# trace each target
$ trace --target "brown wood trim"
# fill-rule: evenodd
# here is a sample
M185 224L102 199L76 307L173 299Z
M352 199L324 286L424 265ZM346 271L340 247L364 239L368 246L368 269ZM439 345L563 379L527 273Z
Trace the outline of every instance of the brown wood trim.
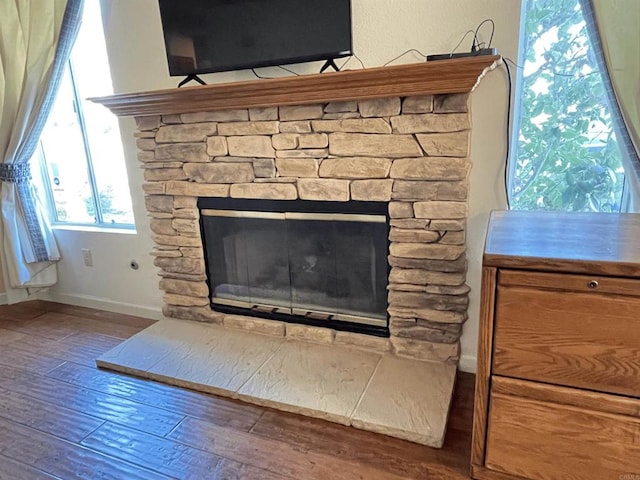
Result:
M483 256L483 264L489 266L494 266L502 268L543 271L561 273L591 274L593 275L616 276L632 278L640 278L640 263L634 262L623 262L613 263L606 261L600 261L588 260L588 261L565 259L530 257L518 257L485 253Z
M637 279L606 277L595 275L579 275L536 272L502 269L499 274L498 285L503 286L511 286L528 287L540 289L560 290L564 291L636 296L640 296L640 285Z
M596 411L640 418L640 400L615 395L611 395L565 387L557 386L498 376L492 376L492 394L500 394L520 397L549 402Z
M461 93L471 92L482 77L486 68L494 68L502 58L498 56L479 56L414 64L278 78L257 80L137 93L130 93L89 99L105 106L118 116L140 116L183 113L227 109L306 104L345 100L357 100L395 96Z
M478 346L476 380L471 455L472 466L480 466L484 465L485 450L489 395L493 333L493 324L495 304L495 298L497 275L497 269L492 267L484 267L482 271L480 307L480 329Z

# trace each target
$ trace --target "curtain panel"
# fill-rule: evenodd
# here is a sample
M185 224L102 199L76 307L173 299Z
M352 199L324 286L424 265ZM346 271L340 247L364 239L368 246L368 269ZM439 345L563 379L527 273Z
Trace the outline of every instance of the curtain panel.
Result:
M0 195L2 238L2 261L6 279L13 289L51 286L57 281L56 263L61 257L46 217L34 194L29 164L54 101L59 83L80 25L83 0L2 0L0 4L0 126L0 180L2 184Z
M628 211L640 212L640 0L581 0L590 39L594 49L594 53L603 78L606 93L610 102L617 140L622 154L622 160L627 182L629 197Z

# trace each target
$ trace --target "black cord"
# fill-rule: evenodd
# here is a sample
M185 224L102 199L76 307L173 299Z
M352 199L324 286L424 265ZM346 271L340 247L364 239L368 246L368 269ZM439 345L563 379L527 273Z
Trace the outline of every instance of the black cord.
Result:
M506 129L506 152L504 166L504 175L505 189L507 209L510 210L509 184L508 180L510 160L510 143L511 135L510 137L511 109L512 81L510 68L507 62L503 62L506 70L508 82L508 95Z
M278 69L279 68L293 74L297 76L299 76L299 74L294 71L280 65L278 65Z
M423 53L416 49L412 48L412 49L407 50L401 54L382 65L382 66L386 66L400 58L405 55L411 52L415 52L419 54L420 56L424 57L424 58L426 62L426 57Z
M492 26L492 29L490 37L487 48L491 48L492 43L495 30L495 23L492 18L487 18L480 23L477 27L474 33L474 37L473 42L471 49L472 53L476 51L479 45L477 35L480 29L485 23L490 22Z
M473 30L468 30L462 37L456 46L452 49L450 53L452 54L455 53L455 52L462 43L464 40L468 35L470 33L474 35L475 35Z
M268 79L273 77L265 77L260 75L256 72L255 68L251 68L251 70L255 76L259 79Z

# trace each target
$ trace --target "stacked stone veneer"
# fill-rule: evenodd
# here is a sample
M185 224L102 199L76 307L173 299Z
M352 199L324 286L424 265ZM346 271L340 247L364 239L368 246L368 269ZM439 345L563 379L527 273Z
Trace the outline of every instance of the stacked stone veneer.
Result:
M468 193L470 116L468 112L468 95L440 95L317 104L137 117L139 158L144 168L146 203L155 244L155 265L160 268L160 288L165 292L163 313L169 317L219 323L228 327L249 329L268 334L289 336L324 343L348 344L426 360L455 361L459 358L459 338L467 313L469 288L465 284L465 229ZM224 197L261 199L337 201L389 201L390 236L388 296L391 338L385 339L358 334L214 312L210 308L196 202L198 197Z

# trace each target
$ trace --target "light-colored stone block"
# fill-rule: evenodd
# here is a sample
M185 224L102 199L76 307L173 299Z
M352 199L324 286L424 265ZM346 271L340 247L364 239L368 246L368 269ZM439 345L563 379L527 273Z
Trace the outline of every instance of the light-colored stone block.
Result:
M349 201L349 181L345 180L329 179L319 179L303 178L298 181L298 191L300 199L307 200L336 201Z
M228 137L227 140L229 153L231 156L246 157L269 158L275 158L275 151L271 143L271 137L267 136L239 136L235 137Z
M428 294L420 292L392 290L388 291L388 301L391 306L401 305L404 308L428 308L436 310L460 312L462 313L466 312L469 300L467 295L450 295Z
M313 130L317 132L369 133L388 134L393 133L390 124L381 118L373 118L359 119L344 119L330 120L326 119L320 120L315 120L311 122Z
M185 197L187 196L179 196L174 198L174 208L178 209L189 208L193 209L197 208L197 197L195 196Z
M440 238L440 234L437 232L421 229L402 229L395 227L391 227L389 235L389 240L395 242L418 243L430 243L437 242Z
M246 121L250 118L246 109L239 109L237 110L225 110L206 112L189 113L181 114L181 119L183 123L214 122Z
M182 256L192 258L203 258L204 253L202 249L201 248L189 247L179 247L180 253L181 251Z
M136 125L138 130L143 131L155 130L160 126L161 120L160 116L139 116L135 118Z
M181 181L173 181L167 182L166 189L166 194L202 197L229 197L229 184L202 184L193 182Z
M175 230L181 235L197 237L201 236L200 235L200 229L199 222L195 219L174 218L172 221L172 225Z
M467 181L444 181L394 180L392 198L396 200L412 201L431 200L462 201L466 200L468 196L469 186Z
M286 177L296 177L300 178L311 177L318 177L318 160L311 158L278 158L276 161L276 167L279 176Z
M429 228L430 230L445 231L461 231L465 230L466 224L466 220L441 220L435 219L430 222Z
M136 140L136 145L139 150L148 151L152 151L156 148L156 143L153 138L139 138L137 139Z
M257 108L249 108L249 119L252 121L261 121L278 120L278 107L259 107Z
M275 153L277 158L314 158L319 159L324 158L328 156L328 151L325 147L324 149L309 149L301 150L303 149L291 150L279 150Z
M147 195L145 198L145 204L147 211L152 212L164 212L171 213L173 209L173 197L168 195Z
M328 147L328 136L323 133L316 133L312 134L304 134L299 136L298 140L299 148L304 149L320 149Z
M426 202L418 202L414 203L414 214L416 218L443 219L463 219L467 217L468 213L468 206L466 202L438 201L430 201Z
M471 163L468 159L444 157L424 157L422 158L401 158L394 161L390 173L391 178L412 180L449 181L465 180L468 176L471 168Z
M225 315L224 320L224 326L230 328L245 330L257 333L274 336L281 337L285 335L285 323L283 322L243 316L237 315Z
M279 122L275 121L263 121L259 122L243 122L221 123L218 126L219 135L230 136L257 135L262 135L277 134L279 131Z
M464 283L465 279L464 273L456 273L432 271L431 270L415 269L392 268L389 277L389 282L405 283L419 285L426 285L433 284L451 286L458 286Z
M359 112L340 112L338 113L326 113L323 115L323 119L330 120L352 119L357 118L361 118Z
M303 121L298 121L280 122L280 133L311 133L312 129L311 128L311 122L307 120L301 120Z
M172 319L176 319L214 324L221 324L223 319L223 314L212 311L209 306L203 307L189 307L170 305L165 305L162 310L164 316Z
M298 198L298 193L295 185L287 183L247 183L245 184L237 184L231 185L230 194L231 198L247 198L264 199L287 200L294 200Z
M461 256L465 250L464 246L432 244L402 243L391 243L390 250L391 255L398 257L422 259L430 259L455 260Z
M405 218L407 219L390 219L390 225L394 227L412 229L421 229L426 228L429 224L429 220L424 219Z
M221 156L227 155L228 149L226 138L218 136L214 136L207 139L207 154L212 157Z
M413 157L419 157L423 154L416 140L410 135L361 134L357 133L331 133L329 136L329 151L332 155L343 156L356 156L392 158Z
M379 364L361 401L353 415L351 423L355 427L401 438L414 442L438 448L444 443L449 407L455 382L456 366L434 363L422 363L385 355Z
M462 112L468 112L469 108L468 104L469 100L469 94L466 93L462 94L446 94L436 95L434 99L434 112L439 113Z
M440 133L418 134L416 136L423 149L428 156L455 157L467 157L469 153L470 141L470 131Z
M188 163L184 165L183 170L189 179L198 183L215 184L227 184L250 182L254 179L253 167L249 164L240 163L238 164L215 163Z
M190 307L195 306L208 306L209 302L208 298L204 297L194 297L180 294L166 293L163 297L164 302L169 305Z
M206 151L206 143L179 143L177 144L168 144L158 145L155 152L155 161L169 161L192 162L208 162L210 158Z
M199 123L171 125L162 126L157 131L155 139L156 143L178 143L201 142L205 140L208 136L216 135L217 131L217 124L212 121L207 123Z
M158 219L152 218L149 223L151 231L158 234L163 235L174 235L178 234L172 225L172 219Z
M351 199L358 201L390 201L391 199L393 180L389 179L383 179L381 180L356 180L351 183Z
M392 97L390 98L386 98L366 100L362 100L358 102L359 111L362 117L388 117L399 114L401 110L400 97Z
M414 114L429 113L433 111L433 95L426 95L424 96L414 96L405 98L402 103L402 114Z
M299 134L293 133L280 133L282 134L272 135L272 144L275 149L280 150L292 150L298 148L298 142Z
M378 337L370 335L356 333L344 331L335 331L334 345L342 345L356 347L378 353L387 353L390 349L391 346L388 338Z
M454 366L460 355L460 349L459 342L449 344L445 343L437 343L418 340L408 339L400 337L391 337L390 340L397 355L427 361L448 363Z
M289 339L295 339L320 344L332 344L335 335L335 331L329 328L317 327L306 325L288 323L286 326L286 337Z
M287 106L279 106L279 117L281 121L291 121L306 120L322 118L323 112L323 106L319 104L313 105Z
M405 318L415 318L418 320L426 320L431 322L452 323L463 323L467 318L467 314L461 312L437 310L428 308L417 308L409 307L389 306L388 311L391 316L397 316Z
M464 231L446 231L440 241L440 243L444 244L459 245L464 245L466 240L466 236Z
M176 124L180 124L181 123L181 119L179 114L169 114L167 115L162 115L161 120L162 118L162 123L166 125Z
M334 101L336 102L331 102L326 105L324 109L325 113L352 112L356 112L358 108L357 101Z
M194 282L175 279L164 278L160 280L159 285L160 289L168 293L172 293L181 294L198 297L208 297L209 293L209 288L205 282Z
M182 169L183 168L162 168L158 169L149 169L145 170L143 175L145 181L150 182L158 181L177 180L182 180L187 178Z
M276 171L275 160L270 158L264 158L260 159L256 159L252 161L252 165L254 170L254 174L256 178L270 178L276 176Z
M151 162L155 161L155 151L138 151L137 153L137 157L139 161L144 163Z
M319 177L334 178L368 179L383 178L388 177L391 165L391 160L384 158L358 157L343 157L339 158L330 158L323 160L320 166L319 173Z
M166 190L165 191L166 184L163 182L154 182L150 183L145 183L141 186L145 194L164 194Z
M394 131L402 134L415 133L425 133L452 132L470 129L470 120L469 115L465 113L439 114L426 113L428 114L406 115L397 116L391 118L391 124Z
M404 218L413 218L413 206L411 203L401 202L390 202L388 206L389 215L391 219Z
M203 259L191 258L183 258L156 258L154 261L154 265L168 272L191 274L203 274L205 271Z

